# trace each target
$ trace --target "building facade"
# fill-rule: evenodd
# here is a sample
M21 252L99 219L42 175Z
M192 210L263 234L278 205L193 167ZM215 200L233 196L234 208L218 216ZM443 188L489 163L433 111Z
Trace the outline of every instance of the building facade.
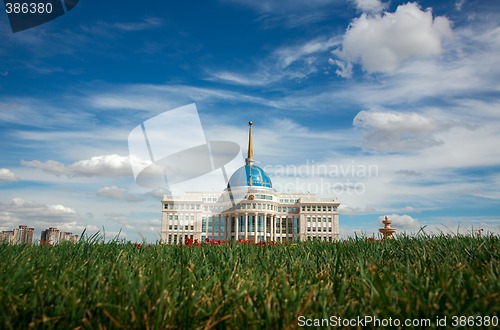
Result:
M34 228L30 228L25 225L20 225L19 228L8 231L2 231L0 234L0 242L11 244L27 244L31 245L33 241L34 232Z
M56 228L51 227L41 232L41 241L44 244L54 245L64 241L68 241L72 243L76 243L78 240L78 235L75 235L70 232L63 232Z
M315 194L300 194L280 193L273 189L271 180L264 170L255 165L253 157L252 134L252 122L250 122L249 135L248 156L244 165L233 173L223 193L211 193L197 192L187 193L180 198L175 198L165 195L162 201L162 228L161 232L162 242L168 244L184 244L187 238L200 241L211 240L243 240L251 242L288 242L315 239L332 242L338 240L339 230L339 221L338 208L340 203L333 199L318 198Z

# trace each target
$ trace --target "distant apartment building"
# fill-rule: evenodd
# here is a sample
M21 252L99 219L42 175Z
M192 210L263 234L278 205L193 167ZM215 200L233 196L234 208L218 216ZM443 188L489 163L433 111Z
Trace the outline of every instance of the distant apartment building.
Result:
M0 242L5 243L18 245L19 244L27 244L31 245L33 241L34 232L34 228L30 228L25 225L20 225L19 228L7 231L2 231L0 234Z
M75 235L70 232L63 232L56 228L51 227L41 232L41 240L42 244L46 244L53 245L57 244L61 242L68 241L72 243L76 243L78 240L78 235Z

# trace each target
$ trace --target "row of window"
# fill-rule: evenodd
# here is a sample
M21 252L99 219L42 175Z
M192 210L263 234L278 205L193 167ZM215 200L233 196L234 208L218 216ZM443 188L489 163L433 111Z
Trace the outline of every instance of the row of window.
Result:
M202 201L205 202L216 202L220 199L219 198L213 197L206 197L202 198Z
M307 227L307 232L332 232L332 227L322 227L324 228L316 227Z
M172 214L168 216L168 220L173 221L178 221L176 220L185 221L183 220L190 221L188 220L194 221L194 215L182 215Z
M273 198L272 196L268 195L259 194L255 194L254 197L256 199L268 200L272 200Z
M278 207L278 212L282 212L295 213L297 212L297 208L295 207Z
M260 203L243 203L241 204L237 204L236 207L238 209L250 209L269 210L276 210L276 206L270 205L272 204Z
M164 205L164 209L169 210L200 210L201 208L201 204L197 204L191 203L192 204L176 203L167 203L165 204Z
M307 240L317 240L324 241L333 242L334 240L332 236L326 237L323 236L315 237L308 236Z
M178 235L174 234L175 235L168 235L168 241L167 239L168 244L178 244L185 243L188 237L192 240L193 239L193 235L184 235L184 238L182 235Z
M223 217L220 218L214 217L209 216L207 222L207 217L203 216L202 219L202 232L212 232L214 231L222 233L225 231L225 218Z
M269 195L262 194L248 195L238 194L233 194L229 197L233 200L246 200L252 197L253 195L253 199L268 200L273 200L273 196Z
M166 203L168 204L164 204L164 209L167 210L192 210L199 211L203 209L205 211L222 211L224 210L223 206L215 205L205 206L201 207L201 204L182 204Z
M182 230L187 231L189 230L194 231L194 225L176 225L169 225L169 230Z
M299 199L279 199L279 202L282 203L295 203L299 202Z
M332 222L332 218L330 215L327 219L327 217L317 217L313 216L311 217L307 217L307 222Z
M311 212L326 212L337 211L337 207L335 206L331 207L333 206L322 205L324 206L302 206L301 210L304 211Z

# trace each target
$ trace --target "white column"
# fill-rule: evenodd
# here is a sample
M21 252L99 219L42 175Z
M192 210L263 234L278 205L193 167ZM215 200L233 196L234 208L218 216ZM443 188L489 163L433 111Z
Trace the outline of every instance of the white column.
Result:
M226 216L224 218L224 240L227 240L231 238L231 225L232 227L231 219L231 215L228 216L230 217ZM222 215L219 215L219 218L222 218Z
M280 234L279 238L280 244L282 241L282 229L281 218L282 217L278 216L277 217L279 221L279 226L278 224L279 232L279 236Z
M224 239L226 240L230 239L231 232L230 221L230 217L228 214L224 214Z
M258 213L255 213L254 218L254 243L257 243L257 239L258 225Z
M264 213L263 220L263 233L264 241L267 241L267 215L268 214Z
M211 215L212 221L212 232L211 234L212 238L210 239L214 239L215 234L214 229L215 231L215 217L212 213Z
M274 227L275 225L274 230L274 235L276 242L277 240L277 229L276 225L277 215L275 215L274 218L275 218L275 222Z
M178 218L178 231L179 229L178 236L178 243L185 244L183 235L184 229L183 224L183 220L180 220L184 217L183 213L181 216L179 213Z
M220 241L220 225L221 219L220 215L217 215L217 227L214 228L214 232L217 233L217 236Z
M245 213L245 217L244 230L244 239L247 240L248 240L248 213Z
M270 222L271 220L270 227L270 241L274 241L273 236L274 231L273 228L274 221L274 217L271 213L270 218Z
M271 215L271 241L276 241L276 217L275 215Z
M237 213L235 220L235 227L236 225L235 234L235 240L237 241L239 237L239 219L240 215L238 214Z

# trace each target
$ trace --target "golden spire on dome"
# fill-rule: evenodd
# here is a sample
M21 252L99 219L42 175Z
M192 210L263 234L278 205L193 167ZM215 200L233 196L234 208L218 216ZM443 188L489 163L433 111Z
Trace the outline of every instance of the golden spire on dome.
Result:
M253 122L251 121L249 121L249 136L248 153L248 158L252 159L253 157L253 152L252 135L252 128Z
M246 164L250 166L254 164L253 153L252 131L252 129L253 122L249 121L249 134L248 151L248 155L246 159Z

